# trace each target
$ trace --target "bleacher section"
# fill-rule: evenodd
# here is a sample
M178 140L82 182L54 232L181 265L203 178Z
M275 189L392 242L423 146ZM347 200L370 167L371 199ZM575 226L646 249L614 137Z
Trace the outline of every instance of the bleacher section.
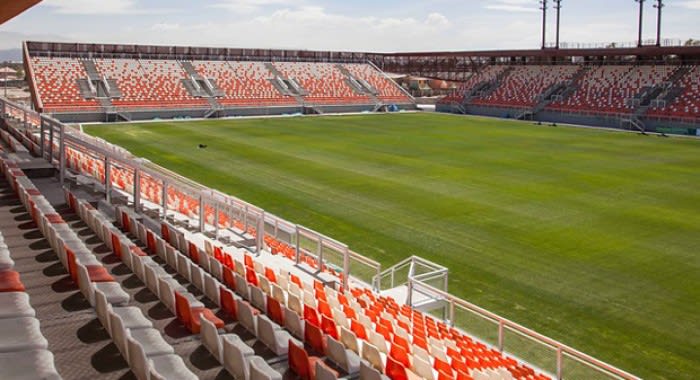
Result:
M353 75L357 78L365 81L377 91L378 93L377 97L383 101L389 103L394 103L403 104L412 102L408 95L404 92L393 81L389 79L382 73L375 69L370 64L345 64L344 67Z
M565 82L570 79L579 70L580 66L568 65L529 65L527 66L515 66L506 76L502 81L499 87L492 93L483 98L473 99L474 104L505 107L532 108L539 102L538 96L542 94L549 88L554 85Z
M278 62L273 65L287 78L294 79L298 81L302 88L309 93L303 97L305 101L314 104L345 104L350 103L371 104L370 99L366 96L357 93L353 91L346 82L346 78L342 72L331 63L304 63Z
M622 65L620 66L599 66L589 71L580 79L578 89L565 100L552 103L548 108L558 110L574 111L578 110L615 113L631 113L636 107L626 100L637 97L645 87L651 87L663 84L666 79L679 67L675 66L640 66Z
M305 106L351 106L358 110L371 110L382 102L410 105L414 102L393 82L369 64L346 64L306 62L214 61L192 61L110 58L89 59L84 63L92 69L89 80L83 61L74 58L34 57L31 61L37 84L36 92L43 102L45 112L67 113L84 112L148 112L149 116L156 110L204 110L195 114L200 115L208 109L286 107L288 113L295 107L300 110ZM102 98L93 91L85 91L98 98L84 99L79 85L89 86L95 79L106 86L117 85L108 94L109 99ZM202 81L208 81L216 91L202 91Z
M197 72L204 77L215 80L217 85L224 90L225 96L217 100L220 104L226 106L254 106L297 105L296 100L289 96L282 95L270 82L272 75L262 62L201 61L195 61L193 64Z
M99 104L96 100L83 98L79 90L78 84L78 80L87 77L87 75L82 64L78 59L66 58L56 58L34 57L32 63L35 78L36 89L43 103L44 109L48 112L59 112L68 110L91 111L99 111Z
M461 84L455 92L445 97L442 101L449 102L455 102L460 103L464 102L467 95L476 95L474 93L478 86L483 86L489 83L493 83L497 78L500 75L509 67L505 65L492 65L490 66L486 66L481 70L472 74L466 81Z
M682 88L679 95L664 107L660 106L655 106L650 109L648 114L654 116L688 117L694 115L697 117L700 113L700 66L688 67L689 71L682 77L677 86Z
M524 363L482 343L446 323L353 280L343 290L341 273L326 270L334 279L329 281L299 268L287 252L293 248L266 232L219 215L220 229L231 227L227 243L191 227L199 203L175 188L168 196L168 215L164 219L158 205L160 188L147 176L142 178L142 205L134 209L129 168L113 168L112 177L115 187L125 190L107 204L96 183L104 179L103 162L67 146L67 165L74 169L62 191L53 178L37 185L22 172L7 154L2 157L3 172L53 250L67 274L66 281L76 286L88 304L87 315L96 317L99 331L105 331L116 349L111 360L126 364L137 379L212 379L230 376L247 380L292 378L328 380L340 378L379 379L541 380L550 379ZM255 238L263 232L265 248L256 255L237 243ZM94 361L75 353L74 366L94 370ZM12 134L39 141L35 132L14 130ZM7 131L1 133L6 149L17 144ZM215 223L213 208L204 209L208 223ZM21 291L16 280L11 281L12 290ZM56 192L64 191L64 200L56 200ZM31 349L47 349L39 338L39 346ZM121 376L123 366L112 374ZM13 262L2 260L5 266Z

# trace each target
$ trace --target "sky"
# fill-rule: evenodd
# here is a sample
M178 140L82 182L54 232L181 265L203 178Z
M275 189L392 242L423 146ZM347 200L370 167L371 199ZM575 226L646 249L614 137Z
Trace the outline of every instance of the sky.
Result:
M40 40L82 42L296 49L386 52L464 50L522 49L539 48L541 39L541 13L538 0L295 0L45 0L18 17L0 26L0 50L19 48L22 40ZM637 4L632 0L562 0L561 41L584 43L629 42L637 40ZM665 0L662 38L685 40L689 38L700 39L700 0ZM656 31L656 10L652 6L655 0L645 2L644 39L654 39ZM554 41L554 10L549 10L548 41Z

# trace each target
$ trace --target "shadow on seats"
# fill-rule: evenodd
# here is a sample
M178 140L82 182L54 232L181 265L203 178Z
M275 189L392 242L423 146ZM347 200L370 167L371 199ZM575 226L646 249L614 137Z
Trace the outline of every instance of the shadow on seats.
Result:
M63 300L61 303L62 308L67 311L72 312L79 311L88 310L92 309L92 307L82 294L81 292L76 292Z
M67 270L65 269L60 261L55 261L54 263L46 267L42 270L43 275L47 276L48 277L67 276L68 274ZM70 280L70 277L67 278Z
M202 345L201 345L195 349L189 357L190 362L197 368L204 371L217 367L220 367L221 365L217 359Z
M91 357L91 364L94 369L101 373L108 373L130 368L122 356L114 343L110 342ZM132 376L131 378L136 378Z
M91 320L86 324L77 330L77 336L81 342L88 344L94 343L102 341L107 341L111 339L109 335L102 325L100 321L96 318Z

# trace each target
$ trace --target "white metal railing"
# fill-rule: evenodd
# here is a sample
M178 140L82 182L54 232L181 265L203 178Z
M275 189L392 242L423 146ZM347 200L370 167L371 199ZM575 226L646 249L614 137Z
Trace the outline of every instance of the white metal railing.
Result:
M611 379L638 380L639 378L563 344L452 295L447 292L447 268L416 256L411 256L382 272L379 263L350 250L346 245L326 236L268 213L258 207L236 198L205 187L168 170L134 156L124 149L70 128L52 118L25 108L0 97L0 116L22 121L23 127L41 131L38 143L30 139L29 134L15 130L22 138L22 142L31 146L33 152L46 158L60 169L60 177L62 182L67 168L66 152L70 150L82 152L97 160L104 160L106 169L112 164L131 171L135 178L133 192L135 207L140 207L141 192L139 187L141 174L162 183L164 192L171 187L198 200L200 224L204 233L207 224L203 214L207 206L214 209L218 220L220 210L233 219L245 222L245 227L249 226L249 218L254 218L259 237L268 234L290 244L300 245L300 237L316 241L320 250L314 252L311 247L296 247L297 254L305 252L323 260L328 253L325 247L342 253L344 262L342 276L345 281L357 272L364 272L368 279L364 282L379 291L383 279L390 278L391 288L400 283L409 286L409 303L414 291L445 303L445 319L468 334L490 343L474 326L461 323L460 315L468 315L494 325L495 347L534 365L539 365L538 358L524 358L531 351L518 346L509 346L512 334L526 338L538 346L553 350L556 366L550 369L545 365L539 366L546 371L556 374L557 379L586 379L600 377ZM110 175L106 174L104 183L108 194L112 185ZM428 284L436 279L441 281L443 289ZM398 280L403 270L407 273L406 280ZM580 375L586 369L596 376ZM167 203L163 202L164 218L167 214Z

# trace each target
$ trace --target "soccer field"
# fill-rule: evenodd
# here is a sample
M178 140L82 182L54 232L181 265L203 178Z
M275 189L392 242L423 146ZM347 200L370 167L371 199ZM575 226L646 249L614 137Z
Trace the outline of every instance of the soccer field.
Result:
M410 255L420 255L450 268L450 292L646 379L696 379L700 362L700 140L670 138L569 127L549 127L491 119L429 114L379 115L174 122L89 126L85 130L194 180L246 200L288 220L302 224L348 244L355 251L378 260L385 268Z

